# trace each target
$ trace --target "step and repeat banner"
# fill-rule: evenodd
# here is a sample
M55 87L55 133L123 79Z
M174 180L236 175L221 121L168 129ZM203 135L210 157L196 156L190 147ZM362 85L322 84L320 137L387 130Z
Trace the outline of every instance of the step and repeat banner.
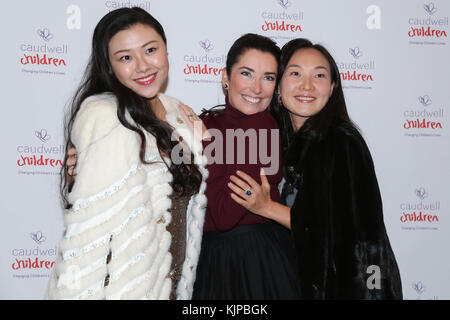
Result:
M139 6L150 12L161 22L167 32L170 69L166 93L179 99L197 111L225 102L221 87L221 70L224 66L228 49L235 39L244 33L253 32L271 37L281 46L292 38L303 37L322 44L330 50L339 66L350 115L360 128L372 152L382 194L386 227L399 264L405 299L450 299L450 200L450 138L449 134L450 80L450 55L449 32L450 1L446 0L378 0L248 0L189 0L128 0L71 0L21 0L4 3L0 14L1 20L3 75L0 96L3 115L0 119L1 151L0 210L2 217L0 228L0 299L42 299L63 230L59 190L59 174L64 153L63 120L70 99L80 81L90 53L90 43L94 26L105 13L121 7Z

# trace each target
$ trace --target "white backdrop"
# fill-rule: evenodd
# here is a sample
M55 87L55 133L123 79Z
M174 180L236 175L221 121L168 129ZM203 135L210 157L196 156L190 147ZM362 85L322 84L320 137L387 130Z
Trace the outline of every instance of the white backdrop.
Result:
M0 53L4 71L0 93L3 115L0 119L1 153L0 209L2 216L0 227L0 299L42 299L62 229L62 213L59 202L58 186L63 147L62 120L69 100L79 82L89 55L92 32L99 19L110 10L124 6L140 6L152 13L164 26L167 34L170 65L169 81L166 93L178 98L198 111L224 101L218 70L224 66L227 50L235 39L244 33L253 32L272 37L280 46L292 38L305 37L329 47L339 65L350 115L360 127L372 152L383 198L385 222L400 268L405 299L450 299L450 229L449 212L450 142L447 111L450 101L450 52L448 39L450 8L449 0L434 0L430 2L419 0L345 0L341 1L327 0L193 0L189 1L161 0L142 1L74 0L20 0L4 2L0 15L2 46Z

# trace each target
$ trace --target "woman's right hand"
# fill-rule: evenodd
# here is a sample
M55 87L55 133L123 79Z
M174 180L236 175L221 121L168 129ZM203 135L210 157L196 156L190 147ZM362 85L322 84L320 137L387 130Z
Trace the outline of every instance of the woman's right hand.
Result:
M77 154L77 150L73 147L72 147L68 150L67 155L68 157L66 163L67 170L67 174L72 177L75 177L76 175Z
M275 221L279 223L287 228L291 229L290 218L290 208L272 200L270 196L270 185L263 169L260 170L261 185L257 183L252 177L241 171L236 172L237 176L232 175L228 187L233 191L230 195L233 200L240 204L245 208L253 213Z
M270 185L262 168L260 174L261 180L261 184L259 184L249 175L244 172L238 171L236 172L237 176L231 175L229 180L232 180L228 183L228 187L233 191L230 196L235 201L240 204L248 210L254 213L267 218L271 218L269 208L272 201L270 194Z

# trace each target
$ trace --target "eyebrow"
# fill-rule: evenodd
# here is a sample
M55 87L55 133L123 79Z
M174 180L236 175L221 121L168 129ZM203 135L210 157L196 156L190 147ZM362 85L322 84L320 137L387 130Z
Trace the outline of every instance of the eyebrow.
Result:
M119 53L126 52L127 52L131 50L132 49L123 49L119 50L112 54L115 55ZM142 45L141 48L143 48L150 44L154 42L157 42L157 40L151 40L147 42Z
M295 67L302 68L302 66L300 65L294 64L290 64L292 65L289 65L285 68L287 69L291 67ZM320 66L317 66L313 69L324 69L329 71L329 69L327 67L319 65Z
M250 71L251 72L255 72L252 68L245 66L240 67L238 70L245 69ZM276 72L265 72L264 74L276 75L278 73Z

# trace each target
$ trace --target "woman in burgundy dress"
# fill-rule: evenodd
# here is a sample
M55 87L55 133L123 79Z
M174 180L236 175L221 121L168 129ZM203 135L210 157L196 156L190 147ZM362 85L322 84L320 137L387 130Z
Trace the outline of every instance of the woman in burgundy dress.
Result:
M204 232L194 288L193 299L299 299L299 286L296 275L295 256L289 230L266 218L254 214L233 200L229 189L230 177L238 171L244 171L255 179L259 181L261 167L265 169L271 188L271 199L280 199L278 186L282 178L280 142L277 123L268 110L270 105L275 102L273 98L278 76L278 65L280 50L273 41L268 38L254 34L246 34L237 40L229 50L222 81L226 96L225 109L207 111L201 117L212 138L209 142L204 142L204 155L209 157L207 188L205 194L208 200L205 219Z

